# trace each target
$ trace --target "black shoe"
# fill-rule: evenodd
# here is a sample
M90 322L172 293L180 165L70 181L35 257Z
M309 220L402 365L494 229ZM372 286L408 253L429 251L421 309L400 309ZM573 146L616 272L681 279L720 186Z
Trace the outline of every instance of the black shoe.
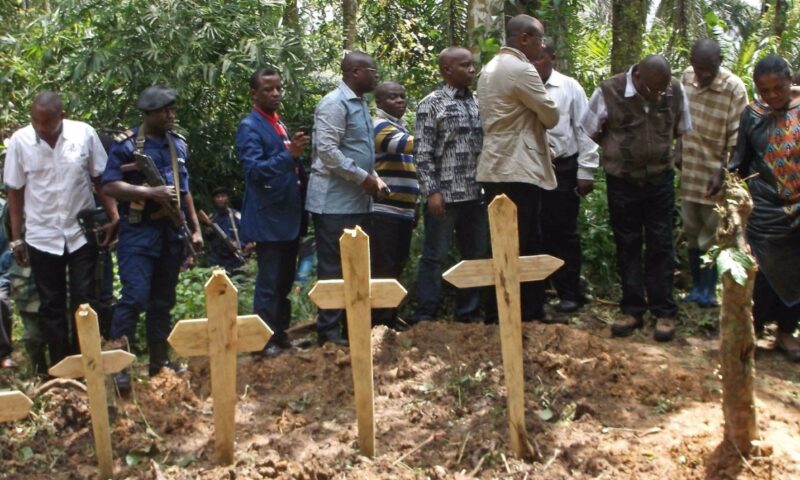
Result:
M280 355L286 351L285 349L278 345L268 345L260 352L262 357L268 358L272 358L276 357Z
M642 328L643 324L643 317L626 314L623 314L615 320L611 328L612 337L623 337L630 336L637 329Z
M287 336L283 336L276 339L273 337L268 343L268 344L277 346L285 350L290 350L294 347L292 343Z
M572 313L578 311L582 305L578 302L570 300L562 300L557 304L556 304L554 308L557 312L564 313Z
M335 345L343 347L349 347L349 343L347 339L343 337L338 333L332 334L320 334L317 341L319 346L323 346L327 342L333 343Z
M178 374L184 374L187 370L178 363L169 360L168 349L168 344L165 342L161 342L157 343L149 344L149 354L150 358L149 369L149 376L152 377L159 374L163 368L168 368Z
M116 387L120 394L124 395L130 392L131 388L131 380L129 375L126 370L123 370L113 376L113 380Z

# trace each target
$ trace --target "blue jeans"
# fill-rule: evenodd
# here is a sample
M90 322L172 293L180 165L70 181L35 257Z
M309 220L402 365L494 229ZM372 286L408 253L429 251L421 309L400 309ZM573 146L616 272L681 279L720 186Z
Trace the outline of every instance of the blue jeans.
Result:
M339 240L345 228L353 228L357 225L364 227L369 217L369 213L357 214L319 214L313 213L313 220L318 263L317 270L319 280L342 279L341 255L340 251ZM344 309L320 309L317 318L317 333L322 337L331 338L341 334L340 329L346 319Z
M432 217L426 210L424 217L425 236L422 255L418 268L417 285L417 307L413 318L415 322L425 320L431 320L436 318L440 301L442 266L448 258L454 231L461 257L466 260L487 258L489 253L488 230L488 219L486 207L482 199L464 202L446 204L446 215L440 219ZM455 314L456 319L463 320L479 315L481 288L461 289L457 292Z

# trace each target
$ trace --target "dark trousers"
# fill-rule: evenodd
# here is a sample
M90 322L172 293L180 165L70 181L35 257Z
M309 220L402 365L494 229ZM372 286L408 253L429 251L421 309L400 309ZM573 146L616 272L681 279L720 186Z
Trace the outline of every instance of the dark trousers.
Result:
M313 216L315 238L318 262L317 271L319 280L336 279L342 279L341 255L339 241L344 229L354 228L357 224L365 228L369 218L369 214L315 214ZM317 334L324 337L339 335L341 326L346 322L345 311L340 309L320 309L317 318Z
M170 312L175 304L176 290L180 268L183 260L181 245L171 245L163 241L160 252L143 252L138 248L118 249L118 270L122 286L121 297L114 309L110 334L111 339L126 337L130 345L134 343L137 323L142 312L146 313L145 317L148 346L165 342L171 331L172 325Z
M800 304L790 307L786 306L773 289L765 275L759 271L756 275L753 294L753 309L754 323L756 332L763 332L765 324L771 321L776 321L780 332L789 334L793 334L797 328L800 317Z
M67 356L78 352L78 341L74 326L74 313L81 304L94 301L94 275L97 258L97 249L87 244L72 252L56 255L28 246L28 255L37 290L40 300L39 316L49 348L51 365L54 365ZM67 294L68 288L70 304L67 309Z
M448 257L454 232L462 260L487 258L489 253L488 234L488 224L486 206L482 200L469 201L447 204L445 218L434 218L426 212L424 218L425 235L422 256L419 263L417 281L417 308L414 314L414 322L436 319L440 300L442 276L442 266ZM455 316L457 320L472 320L480 315L481 288L458 289L456 296Z
M618 177L607 175L607 191L610 219L616 245L617 265L622 282L623 295L620 304L623 313L640 317L648 310L656 317L674 317L678 312L673 296L674 255L673 236L673 221L675 202L673 180L674 172L669 172L656 182L638 186Z
M12 313L9 295L10 285L7 283L0 287L0 360L11 356L12 352Z
M552 282L561 300L581 303L583 299L580 280L582 257L578 224L580 198L575 191L577 187L577 155L555 160L557 183L556 190L542 190L541 227L544 252L564 260L565 264L552 275Z
M487 206L498 195L504 194L515 203L517 210L517 217L520 255L524 256L539 254L543 252L541 228L541 209L542 189L535 185L523 183L483 183ZM522 320L540 319L544 317L545 285L543 281L521 283L520 287Z
M287 340L286 329L290 326L291 316L291 304L288 298L293 282L296 268L297 254L299 242L299 238L294 240L267 242L257 242L256 249L258 264L258 270L254 292L253 309L270 328L274 332L269 343L278 344Z
M371 270L371 278L399 279L407 262L409 253L414 224L413 219L400 217L381 213L373 213L367 232L370 238ZM397 308L372 309L372 321L373 325L381 324L391 326L395 324L397 313Z

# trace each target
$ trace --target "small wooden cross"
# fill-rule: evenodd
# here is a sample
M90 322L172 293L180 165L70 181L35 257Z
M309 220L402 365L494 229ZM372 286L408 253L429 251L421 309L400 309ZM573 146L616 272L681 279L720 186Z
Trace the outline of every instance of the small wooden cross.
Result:
M346 308L349 340L360 450L365 456L375 457L375 431L374 408L373 373L371 339L371 308L395 308L407 294L406 290L395 279L370 279L370 261L369 238L361 228L356 225L356 229L345 229L340 239L340 244L343 279L318 281L309 293L309 297L320 308L327 309Z
M262 350L273 333L258 315L237 316L238 306L238 291L222 269L216 269L205 285L207 312L208 318L178 321L167 341L180 356L208 356L211 370L211 387L215 433L215 445L219 463L232 465L234 457L237 358L237 352L252 352Z
M458 288L468 288L494 285L496 293L504 373L507 387L507 400L512 450L520 458L532 456L533 450L528 442L525 423L523 358L521 322L520 282L542 280L563 265L563 260L547 255L541 255L520 257L516 206L506 195L499 195L488 206L493 259L462 261L443 274L443 278Z
M85 378L86 384L100 478L111 478L113 474L113 462L105 383L105 375L116 373L133 363L136 357L132 354L121 350L101 351L101 340L97 316L88 304L82 304L76 313L76 324L81 354L68 356L49 369L49 374L54 377L69 378Z
M19 391L6 391L0 393L0 423L13 421L23 419L29 414L32 402L25 394Z

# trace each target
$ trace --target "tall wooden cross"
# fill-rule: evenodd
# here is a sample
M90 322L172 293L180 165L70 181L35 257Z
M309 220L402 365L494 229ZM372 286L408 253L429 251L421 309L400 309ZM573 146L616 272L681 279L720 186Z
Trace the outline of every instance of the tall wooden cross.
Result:
M101 351L101 340L97 316L88 304L82 304L76 313L76 325L81 354L68 356L49 369L48 373L53 377L70 378L86 378L87 391L100 478L111 478L113 474L113 462L105 382L105 375L116 373L133 363L136 357L132 354L123 350Z
M23 419L29 414L32 402L25 394L19 391L6 391L0 393L0 423L13 421Z
M375 454L375 431L374 408L373 373L371 339L371 308L392 308L397 306L408 292L394 279L370 279L370 261L369 238L359 226L354 229L346 229L340 239L340 244L343 279L318 281L309 293L309 297L320 308L327 309L346 308L348 331L360 449L363 454L372 458Z
M258 315L237 316L238 304L238 291L222 269L216 269L205 285L207 313L208 319L183 320L178 322L168 338L168 342L180 356L210 356L211 388L215 434L215 446L219 461L223 464L233 464L234 454L237 358L237 352L252 352L262 350L273 333Z
M512 450L520 458L532 456L533 452L527 438L524 405L524 386L521 319L520 282L537 281L545 278L563 265L563 260L547 255L541 255L520 257L516 206L506 195L499 195L488 206L493 259L462 261L443 274L443 278L458 288L468 288L494 285L496 293L504 373L507 389L507 400Z

